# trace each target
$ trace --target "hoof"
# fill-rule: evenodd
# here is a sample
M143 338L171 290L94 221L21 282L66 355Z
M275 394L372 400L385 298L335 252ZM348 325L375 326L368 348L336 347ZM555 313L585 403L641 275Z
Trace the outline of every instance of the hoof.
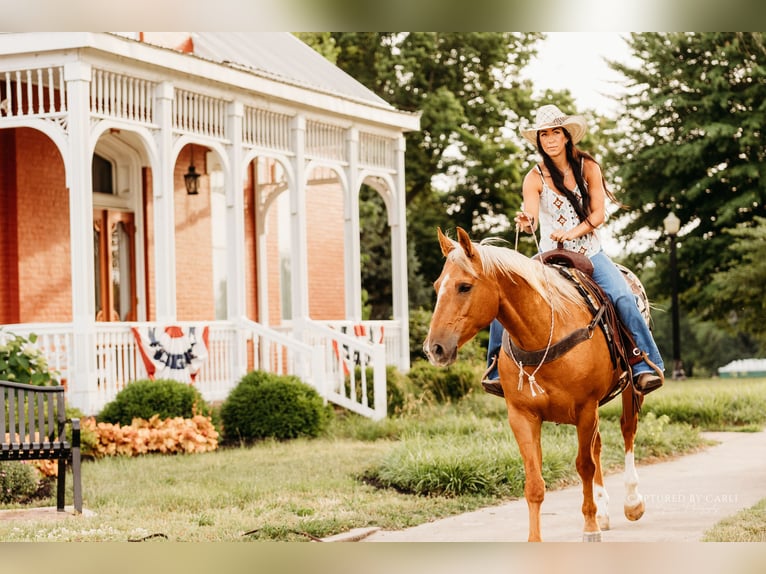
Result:
M642 517L645 511L645 504L642 495L634 495L625 500L624 513L626 518L631 521L637 521Z
M602 540L601 532L583 532L583 542L601 542Z
M602 515L596 517L599 527L601 531L606 531L610 530L610 519L608 515Z

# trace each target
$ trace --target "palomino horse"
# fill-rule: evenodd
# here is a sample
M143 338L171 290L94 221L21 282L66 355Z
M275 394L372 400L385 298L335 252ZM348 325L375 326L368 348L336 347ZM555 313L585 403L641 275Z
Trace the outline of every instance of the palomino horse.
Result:
M485 242L473 243L465 231L457 228L458 241L450 240L439 230L439 241L446 260L442 273L435 283L437 299L424 349L432 365L446 366L455 362L458 348L497 318L520 349L546 349L576 329L590 325L593 316L575 286L553 269L508 248ZM582 480L584 528L584 541L601 541L601 528L608 529L608 497L604 486L600 458L602 444L599 429L598 404L618 382L620 371L613 366L605 337L597 327L590 337L555 360L534 365L522 365L503 351L499 354L499 372L511 428L518 444L525 468L525 495L529 511L529 541L541 541L540 515L545 489L542 473L541 429L543 421L576 425L578 439L577 470ZM634 462L633 448L641 399L630 387L622 395L623 411L621 425L625 448L625 516L631 520L638 520L644 512L643 497L637 492L638 480Z

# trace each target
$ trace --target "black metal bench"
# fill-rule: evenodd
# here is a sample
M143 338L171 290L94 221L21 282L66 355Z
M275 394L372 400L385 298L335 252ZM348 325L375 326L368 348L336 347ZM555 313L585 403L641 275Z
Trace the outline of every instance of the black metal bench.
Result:
M82 502L80 456L80 421L76 418L71 419L72 436L71 442L67 440L65 432L67 420L65 409L64 386L38 386L4 381L0 381L0 395L3 405L0 409L0 460L7 461L32 460L58 460L57 493L57 510L63 512L65 508L65 486L67 466L71 466L73 478L73 505L76 513L82 513Z

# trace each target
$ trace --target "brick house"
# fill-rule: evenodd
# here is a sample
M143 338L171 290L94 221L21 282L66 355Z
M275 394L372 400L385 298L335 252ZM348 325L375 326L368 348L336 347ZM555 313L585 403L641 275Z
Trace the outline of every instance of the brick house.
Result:
M404 163L404 133L419 128L419 116L396 110L289 33L0 33L0 236L0 332L32 333L67 387L68 402L89 414L95 413L130 381L148 376L156 366L145 353L156 349L161 333L178 346L193 345L198 361L179 370L211 400L222 400L243 373L255 368L300 376L330 401L377 419L385 415L385 364L409 369ZM358 193L364 184L379 192L387 208L392 251L393 317L385 321L362 321Z

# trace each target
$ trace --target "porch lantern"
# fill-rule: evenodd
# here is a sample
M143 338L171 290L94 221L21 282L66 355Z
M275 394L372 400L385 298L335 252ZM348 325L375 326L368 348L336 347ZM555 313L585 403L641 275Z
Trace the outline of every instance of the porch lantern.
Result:
M199 192L199 183L200 174L196 173L193 156L194 149L192 143L191 150L191 161L187 173L184 174L184 180L186 189L188 195L197 195Z

